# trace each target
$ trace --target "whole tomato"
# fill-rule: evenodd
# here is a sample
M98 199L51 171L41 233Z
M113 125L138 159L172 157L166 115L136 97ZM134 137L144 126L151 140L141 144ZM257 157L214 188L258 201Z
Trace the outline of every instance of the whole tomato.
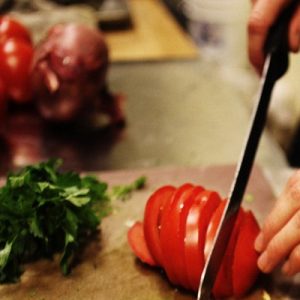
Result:
M30 72L33 55L33 47L30 32L22 24L8 16L0 16L0 77L2 78L6 88L6 95L11 100L18 103L22 103L30 101L32 97L30 78Z
M3 79L7 89L7 94L10 99L18 103L22 103L30 101L32 96L30 78L29 74L33 55L33 47L28 43L23 40L15 38L11 38L0 43L0 75Z
M29 30L28 32L27 28L17 21L8 16L0 16L0 41L4 41L10 38L14 38L21 39L30 44L32 44L31 36Z

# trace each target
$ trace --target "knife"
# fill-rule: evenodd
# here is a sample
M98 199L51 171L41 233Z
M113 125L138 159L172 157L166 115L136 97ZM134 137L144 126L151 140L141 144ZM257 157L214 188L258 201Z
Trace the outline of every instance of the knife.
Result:
M268 108L271 96L272 90L276 81L285 73L288 67L288 48L287 37L289 21L298 4L298 0L294 0L289 5L281 14L269 32L265 47L266 56L257 99L252 115L249 129L241 155L235 173L233 182L230 191L227 203L220 221L211 251L206 261L201 277L197 296L197 300L207 300L212 299L212 290L232 231L235 223L252 168L261 135L263 131L266 121Z

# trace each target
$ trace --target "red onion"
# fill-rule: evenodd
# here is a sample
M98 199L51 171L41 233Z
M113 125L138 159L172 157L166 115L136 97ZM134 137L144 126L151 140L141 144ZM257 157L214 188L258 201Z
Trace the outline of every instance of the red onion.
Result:
M94 112L103 106L102 102L108 101L110 108L104 112L110 115L113 120L123 118L115 98L107 92L106 77L109 62L108 49L103 36L99 29L89 27L79 24L67 24L54 26L43 41L37 45L33 62L32 77L32 82L35 93L38 110L45 119L55 121L71 121L85 114ZM107 101L107 93L111 99Z

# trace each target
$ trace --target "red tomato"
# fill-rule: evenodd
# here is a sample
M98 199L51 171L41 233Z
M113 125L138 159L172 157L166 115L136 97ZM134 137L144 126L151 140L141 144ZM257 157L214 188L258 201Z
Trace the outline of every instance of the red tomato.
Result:
M25 42L21 40L15 39L10 39L0 44L0 73L5 83L7 89L7 93L10 98L16 102L22 103L31 100L32 94L29 74L33 55L33 50L32 46Z
M226 204L216 192L205 190L201 187L185 184L176 189L171 186L162 187L151 196L147 204L145 212L145 223L143 229L141 224L135 225L128 238L130 244L135 254L143 261L153 265L159 265L164 269L170 282L192 290L197 291L205 260L211 247ZM212 292L216 298L230 297L232 296L239 297L246 293L254 283L258 274L258 269L256 264L258 255L254 249L254 241L259 231L259 227L254 216L251 212L246 212L241 208L238 213L237 219L232 233ZM134 243L141 243L135 246ZM153 217L150 216L153 211Z
M227 248L218 274L216 280L213 290L213 293L216 298L221 298L228 297L233 295L232 270L233 261L236 242L240 226L241 220L243 219L244 213L242 209L241 209L238 214L234 229L229 239ZM206 244L205 255L207 256L209 252L213 242L221 217L226 205L227 201L222 201L215 212L211 219L208 229L206 237Z
M171 199L167 202L164 210L162 214L161 224L160 237L160 241L162 250L163 258L163 266L165 270L170 281L176 283L177 280L174 269L173 261L171 257L171 253L175 251L174 247L175 245L170 242L169 243L170 227L172 230L172 224L170 221L170 214L173 203L175 203L182 197L187 197L192 190L194 185L188 184L184 184L176 190Z
M147 202L144 215L144 232L147 244L149 249L158 265L163 265L162 251L161 250L160 239L161 215L163 211L167 201L169 201L176 189L172 186L165 186L157 190L154 194L153 193Z
M232 266L233 273L232 277L233 285L233 293L237 298L241 297L244 293L244 291L249 290L255 281L259 273L259 270L256 263L252 263L257 261L259 255L254 248L253 243L257 236L260 230L260 228L254 216L251 211L245 213L243 217L240 225L238 237L237 237Z
M167 246L166 250L169 254L168 259L169 268L174 276L171 281L176 284L180 284L187 288L188 288L187 274L184 253L184 248L185 226L187 216L190 208L193 203L196 196L203 191L203 188L199 186L195 187L193 186L186 189L181 195L181 196L175 199L171 206L168 217L168 221L165 225L166 227L165 229L168 235L167 242L165 246Z
M8 16L1 16L0 19L0 41L4 41L10 38L15 38L23 40L31 45L32 43L30 32L27 29L27 28L17 21Z
M138 256L140 260L147 264L152 266L156 266L157 265L151 254L148 249L148 248L146 244L142 222L136 222L129 230L127 235L129 244L131 247L134 253Z
M221 201L220 196L216 192L205 190L198 194L195 198L193 203L188 212L185 224L184 251L185 260L186 266L186 271L190 289L197 290L199 283L199 279L201 275L205 260L204 257L204 253L205 237L208 225L210 220L213 213L216 209Z

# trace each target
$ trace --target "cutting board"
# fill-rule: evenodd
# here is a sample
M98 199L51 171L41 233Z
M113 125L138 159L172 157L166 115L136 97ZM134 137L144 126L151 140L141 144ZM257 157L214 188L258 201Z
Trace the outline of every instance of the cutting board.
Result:
M161 0L129 0L128 3L132 21L132 26L127 29L108 31L104 31L106 41L110 50L110 58L112 62L145 61L180 59L193 59L199 56L199 50L188 34L181 28L168 10L164 5Z
M227 194L234 174L234 166L213 166L202 168L165 168L128 171L118 171L101 173L97 174L99 178L107 182L112 186L118 184L127 184L143 174L147 177L147 184L144 189L133 193L129 199L123 202L119 201L115 202L114 211L110 216L104 219L96 236L82 252L79 260L70 275L66 277L60 274L56 257L53 261L43 260L26 265L20 283L0 286L0 300L29 300L33 299L54 300L73 300L77 299L98 300L191 300L196 299L195 295L172 286L160 270L154 269L144 265L134 257L126 241L126 234L130 223L135 220L142 219L145 203L151 193L159 187L165 184L172 184L176 186L188 182L202 185L209 189L217 190L225 198ZM261 223L274 202L272 190L262 171L259 167L254 167L247 190L247 194L251 195L252 201L245 201L244 206L252 209ZM273 299L284 299L274 295L285 295L285 300L290 299L300 299L299 294L294 298L290 295L300 291L296 284L289 281L279 281L278 275L274 274L270 277L265 278L261 277L251 293L244 300L262 300L262 290L269 289Z

